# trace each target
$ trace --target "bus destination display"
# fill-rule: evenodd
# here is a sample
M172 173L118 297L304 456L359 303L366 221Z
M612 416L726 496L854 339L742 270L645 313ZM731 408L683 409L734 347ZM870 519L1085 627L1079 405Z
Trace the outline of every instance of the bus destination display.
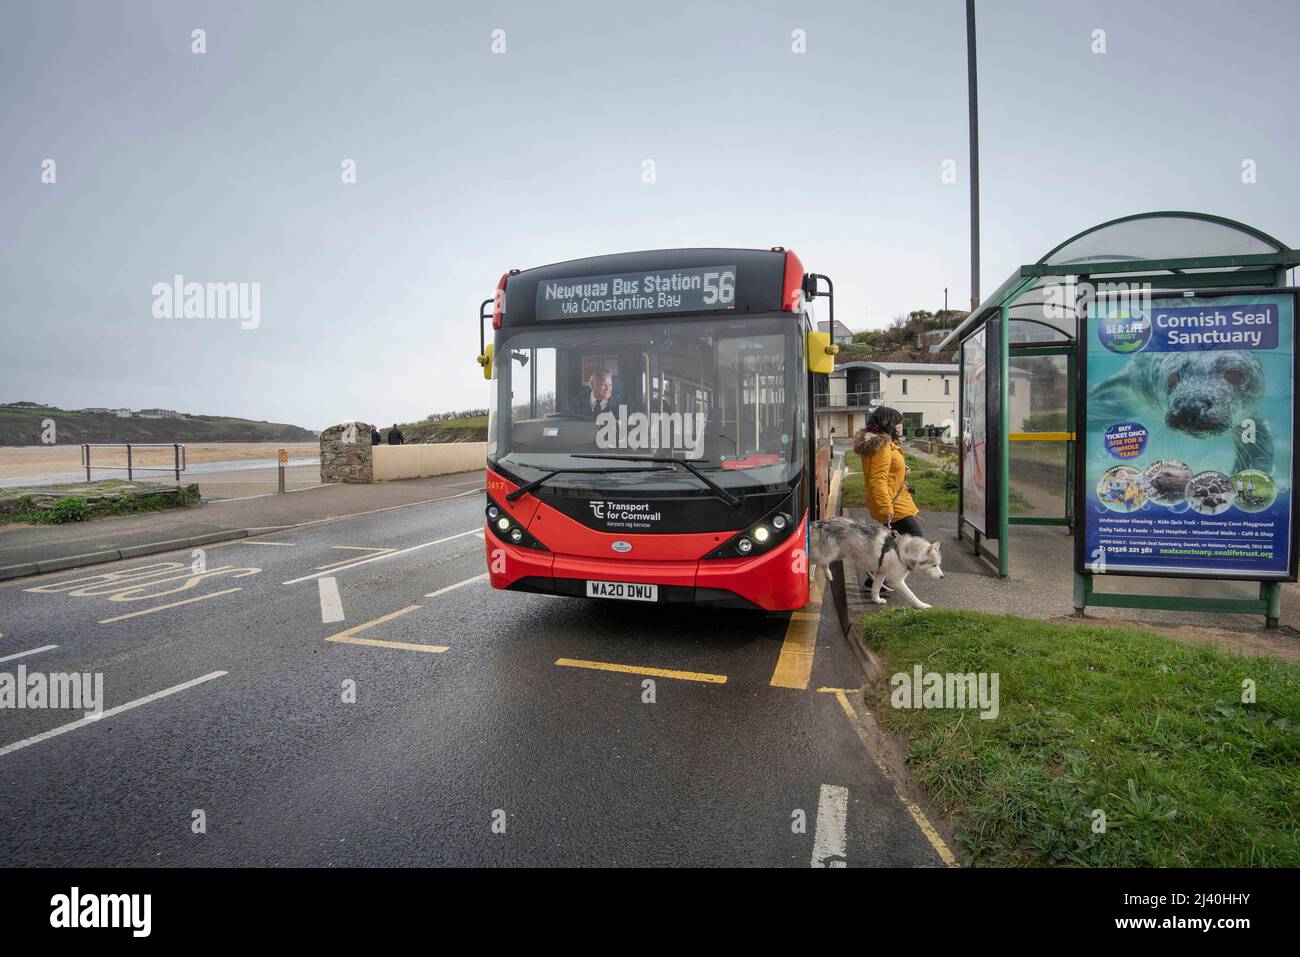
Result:
M736 265L721 265L634 273L545 280L537 285L536 320L570 320L621 316L633 316L732 309L735 305Z

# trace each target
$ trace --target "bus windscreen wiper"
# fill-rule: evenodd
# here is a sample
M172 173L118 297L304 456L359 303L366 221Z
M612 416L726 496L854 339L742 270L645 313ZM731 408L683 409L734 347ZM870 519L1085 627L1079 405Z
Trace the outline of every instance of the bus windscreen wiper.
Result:
M558 474L584 473L607 474L614 472L624 473L629 472L652 472L675 471L669 468L626 469L594 468L565 468L551 469L550 467L526 463L517 463L519 467L542 469L547 472L541 477L520 487L506 495L507 501L513 501L539 487Z
M702 482L719 498L733 507L738 508L743 504L741 499L709 478L689 460L664 457L617 454L573 454L573 458L596 459L679 465Z

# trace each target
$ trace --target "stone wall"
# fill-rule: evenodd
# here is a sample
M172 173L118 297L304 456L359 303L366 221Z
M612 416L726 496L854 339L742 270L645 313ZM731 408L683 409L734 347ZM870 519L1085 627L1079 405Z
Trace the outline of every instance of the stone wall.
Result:
M372 424L360 422L350 422L330 427L322 431L320 439L321 457L321 482L370 483L374 481L373 454L371 443Z

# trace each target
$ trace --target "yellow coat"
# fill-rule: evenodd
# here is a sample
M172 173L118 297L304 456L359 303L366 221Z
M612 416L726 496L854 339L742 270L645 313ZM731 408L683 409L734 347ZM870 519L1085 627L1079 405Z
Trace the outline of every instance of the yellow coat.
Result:
M895 521L917 514L918 510L906 485L906 462L900 446L885 434L864 432L857 433L854 449L861 457L867 506L872 517L883 524L890 513Z

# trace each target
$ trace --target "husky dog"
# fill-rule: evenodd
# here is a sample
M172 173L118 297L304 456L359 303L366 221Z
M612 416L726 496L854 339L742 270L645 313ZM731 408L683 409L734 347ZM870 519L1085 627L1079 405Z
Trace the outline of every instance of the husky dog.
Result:
M1095 385L1088 393L1089 412L1118 421L1134 417L1139 421L1161 421L1166 430L1161 446L1172 457L1202 461L1213 455L1214 469L1232 473L1251 467L1269 471L1273 463L1273 441L1265 421L1258 420L1253 443L1242 439L1242 424L1258 416L1258 403L1266 388L1264 370L1257 357L1247 350L1194 352L1141 353L1130 359L1124 370ZM1175 438L1184 442L1175 448L1168 440Z
M869 527L844 516L814 522L811 528L811 558L816 565L827 566L837 560L850 559L858 568L871 576L872 585L871 600L878 605L887 603L880 593L887 580L913 608L923 609L932 607L918 598L905 584L905 578L912 572L923 572L935 578L942 578L940 543L931 543L919 536L898 534L883 527Z

